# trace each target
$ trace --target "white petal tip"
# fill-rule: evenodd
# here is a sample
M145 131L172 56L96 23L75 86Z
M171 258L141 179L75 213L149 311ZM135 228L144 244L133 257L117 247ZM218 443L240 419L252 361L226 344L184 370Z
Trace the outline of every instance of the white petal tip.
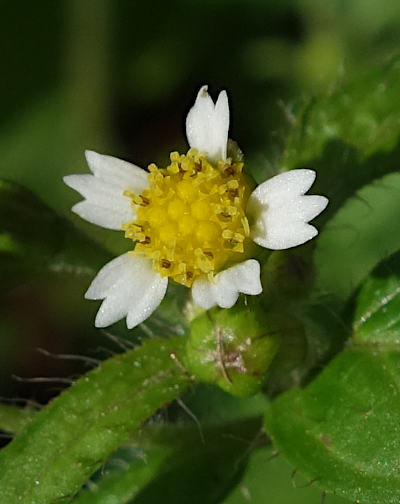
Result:
M85 150L85 157L89 165L91 161L92 161L100 156L101 155L96 152L91 150Z
M100 297L96 296L91 286L90 286L86 292L85 291L84 297L85 299L90 300L94 300L103 299Z
M103 328L107 327L112 324L110 323L109 323L101 318L102 317L96 317L95 322L95 327L100 329Z
M71 210L72 212L88 222L92 223L93 224L97 224L96 217L96 213L95 211L91 209L90 204L88 204L87 200L83 200L79 202L72 206Z
M133 328L148 318L159 305L163 298L167 289L168 279L160 277L157 273L153 271L151 261L144 258L132 256L128 253L114 259L102 268L92 282L85 295L85 299L103 299L95 320L95 326L100 328L108 326L126 317L126 323L129 329Z
M284 172L272 178L278 181L281 180L283 185L291 186L295 190L297 189L300 194L304 194L313 184L316 178L317 174L315 170L303 168L305 169L296 169Z
M221 91L215 104L209 94L207 85L203 85L198 92L195 102L188 114L186 120L186 130L188 142L191 147L195 148L200 152L205 153L209 159L214 161L226 159L226 154L229 124L229 106L226 91Z
M228 98L226 90L222 90L219 94L216 104L216 108L219 104L219 106L223 105L224 107L228 107Z
M286 173L292 174L292 176L301 176L312 184L315 180L316 176L316 171L311 169L303 168L304 169L300 169L292 170Z
M76 175L66 175L68 176L63 176L62 180L68 187L72 187L72 182L75 176Z
M82 201L77 203L71 208L71 211L82 218L86 220L86 213L82 208L83 205L81 205L87 201L85 200Z
M282 231L278 230L272 230L266 237L262 236L254 236L252 240L260 246L273 250L283 250L295 247L303 244L312 239L318 235L318 230L312 225L305 223L298 223L292 226L291 232L287 232L287 229Z
M254 222L251 229L251 238L260 246L274 250L282 250L300 245L314 238L318 233L317 229L308 223L322 212L328 204L329 200L325 196L305 194L311 187L316 177L316 171L308 169L297 169L280 174L263 183L254 190L249 199L248 212L252 217Z
M208 96L208 85L203 85L200 89L197 96L199 98Z
M203 277L198 278L194 283L192 289L193 300L199 306L205 309L209 309L216 305L226 309L231 308L236 302L240 293L251 295L259 295L262 291L262 286L260 280L260 266L257 260L250 259L229 268L216 275L214 283L209 282L207 278Z
M319 196L320 201L319 204L319 211L317 215L320 215L318 214L323 212L328 205L329 204L329 200L327 197L323 196Z

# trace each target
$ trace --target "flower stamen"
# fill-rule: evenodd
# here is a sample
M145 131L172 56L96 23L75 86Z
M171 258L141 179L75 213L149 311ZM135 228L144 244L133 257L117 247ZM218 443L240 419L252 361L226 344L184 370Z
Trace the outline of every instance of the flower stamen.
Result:
M154 270L162 276L169 276L175 281L189 287L199 275L205 274L210 279L228 263L235 263L243 260L246 241L250 233L249 226L245 213L245 209L250 190L242 173L243 163L232 163L230 159L213 164L194 149L190 149L185 156L173 151L170 156L170 164L165 168L159 168L154 164L150 164L148 177L151 185L140 194L135 194L128 190L123 193L129 197L136 214L135 220L123 226L126 237L137 242L132 254L146 256L151 258Z

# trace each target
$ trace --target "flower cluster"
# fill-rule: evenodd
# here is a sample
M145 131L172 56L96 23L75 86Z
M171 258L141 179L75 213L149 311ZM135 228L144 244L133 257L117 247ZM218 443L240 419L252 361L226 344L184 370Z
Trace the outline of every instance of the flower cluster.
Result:
M202 308L208 309L216 305L227 309L234 305L240 293L256 296L262 292L259 262L250 256L254 248L252 242L270 249L285 249L299 245L313 238L318 231L308 222L324 210L329 200L322 196L305 194L314 182L315 172L305 168L282 173L261 184L252 191L250 183L243 172L243 163L227 157L227 149L229 122L229 107L226 91L221 91L215 105L207 91L207 86L202 86L186 120L186 131L190 148L187 154L171 153L169 165L162 169L152 163L147 171L120 159L87 151L86 158L92 174L65 176L65 183L80 193L85 199L74 206L73 211L89 222L111 229L123 230L126 237L134 241L134 249L111 261L100 270L86 293L86 299L103 300L96 318L96 327L105 327L125 317L129 329L145 321L158 306L166 293L168 279L191 288L193 301Z

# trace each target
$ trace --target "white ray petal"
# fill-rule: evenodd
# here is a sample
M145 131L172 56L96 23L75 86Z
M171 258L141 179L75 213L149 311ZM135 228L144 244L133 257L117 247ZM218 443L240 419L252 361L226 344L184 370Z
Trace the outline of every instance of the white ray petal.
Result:
M235 304L240 293L251 295L256 295L262 293L262 288L260 280L260 266L257 260L250 259L229 268L221 272L215 276L214 282L210 282L206 277L200 277L193 282L192 291L193 301L199 306L205 309L209 309L213 306L218 305L223 308L230 308Z
M215 106L207 90L208 86L202 86L197 96L195 103L189 112L186 119L186 132L189 145L199 151L205 153L212 161L225 160L227 147L229 124L229 106L226 92L222 91L219 95Z
M96 276L85 295L86 299L104 299L97 314L95 323L96 327L105 327L114 323L127 316L127 325L129 330L148 318L159 305L164 297L167 287L168 281L167 277L163 278L152 269L152 265L150 259L134 256L127 253L114 259L105 265Z
M132 221L135 215L129 203L125 206L121 203L120 203L112 208L108 208L106 204L99 205L93 204L89 200L84 200L72 206L72 211L87 221L108 229L121 230L122 224Z
M329 200L323 196L315 195L304 195L313 183L316 175L314 171L306 169L299 169L283 173L272 178L257 187L250 196L246 212L252 221L251 230L251 237L258 245L268 248L277 250L289 248L299 245L313 238L318 232L316 228L308 223L325 209Z
M146 171L139 167L133 164L115 157L100 154L86 149L85 155L88 165L93 174L103 180L117 185L122 189L129 188L135 192L139 193L149 186L149 184Z
M64 181L67 185L80 193L85 199L72 207L72 211L87 221L109 229L121 230L122 223L133 221L135 215L130 199L121 194L121 190L112 184L108 184L102 180L92 175L71 175L64 177Z
M128 162L109 156L101 155L92 151L86 151L85 153L88 164L93 174L71 175L64 177L64 182L83 196L85 200L75 205L72 210L86 220L106 228L120 230L123 224L133 220L135 216L130 199L122 194L127 189L140 194L149 184L147 172Z
M282 201L286 201L292 197L302 195L310 189L316 178L316 172L309 169L297 169L282 173L271 178L258 186L252 193L252 197L256 198L260 203L265 204L278 203Z

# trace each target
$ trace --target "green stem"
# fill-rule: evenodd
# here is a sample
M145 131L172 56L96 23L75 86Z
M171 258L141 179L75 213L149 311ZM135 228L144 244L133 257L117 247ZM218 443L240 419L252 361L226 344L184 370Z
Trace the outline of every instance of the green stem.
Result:
M0 501L9 504L44 504L68 502L88 479L104 462L109 455L129 439L135 430L158 409L178 397L189 384L189 378L179 364L185 340L181 337L167 339L151 339L127 353L115 356L81 378L39 413L26 427L0 454Z

